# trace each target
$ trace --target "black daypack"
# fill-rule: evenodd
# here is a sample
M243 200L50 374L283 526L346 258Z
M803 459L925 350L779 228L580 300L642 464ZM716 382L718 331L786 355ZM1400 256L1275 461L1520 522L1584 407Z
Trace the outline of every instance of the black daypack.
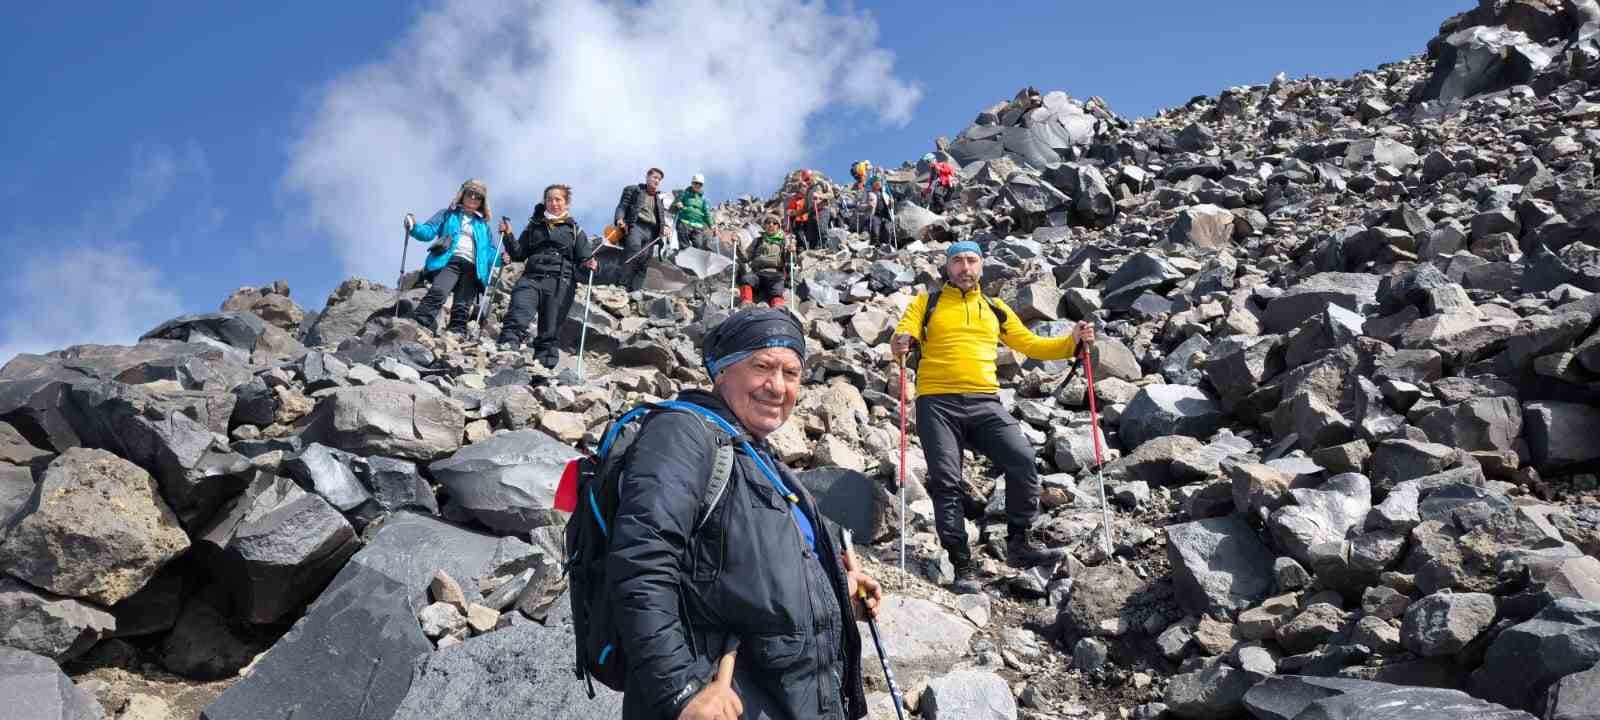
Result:
M632 458L635 443L646 421L665 412L691 412L719 430L714 466L691 530L691 537L700 530L726 490L734 464L734 443L749 441L717 414L699 405L682 401L666 401L642 405L622 415L608 427L596 452L577 461L577 505L565 528L566 560L576 648L575 674L587 683L589 696L594 698L593 680L619 692L625 687L627 662L622 650L611 607L613 588L606 575L611 526L621 499L619 492L622 473Z

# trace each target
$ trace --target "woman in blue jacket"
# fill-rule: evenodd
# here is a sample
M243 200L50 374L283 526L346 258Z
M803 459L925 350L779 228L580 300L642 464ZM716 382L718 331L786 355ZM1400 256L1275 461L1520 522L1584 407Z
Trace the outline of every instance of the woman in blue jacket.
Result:
M407 232L417 241L432 243L423 268L423 276L431 281L430 290L413 312L412 319L431 333L437 333L437 316L447 296L454 295L447 331L464 334L467 330L471 309L481 290L487 286L500 255L499 247L494 243L489 224L490 212L486 186L481 181L470 179L463 183L450 206L434 214L427 222L418 224L409 213L405 220Z

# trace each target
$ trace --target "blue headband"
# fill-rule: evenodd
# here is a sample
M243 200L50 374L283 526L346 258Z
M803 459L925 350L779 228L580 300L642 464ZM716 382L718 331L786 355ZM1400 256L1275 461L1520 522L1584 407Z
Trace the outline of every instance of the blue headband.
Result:
M970 252L976 254L981 258L983 255L983 251L977 242L969 240L953 243L947 250L946 255L947 259L963 252Z
M789 348L804 362L806 355L804 331L797 318L785 310L761 308L740 311L711 330L703 340L704 363L708 373L714 378L728 368L761 350L772 348Z

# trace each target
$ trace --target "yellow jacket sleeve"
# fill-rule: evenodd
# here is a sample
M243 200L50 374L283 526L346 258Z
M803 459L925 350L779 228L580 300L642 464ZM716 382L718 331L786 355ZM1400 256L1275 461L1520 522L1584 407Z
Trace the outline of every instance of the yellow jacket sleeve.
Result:
M1005 322L1002 328L1001 338L1005 345L1035 360L1059 360L1071 358L1076 351L1076 339L1071 334L1061 337L1041 337L1033 333L1020 320L1016 312L998 298L993 298L996 304L1005 311Z
M929 301L929 296L926 292L917 296L908 307L895 329L895 335L904 334L912 336L918 342L922 341L923 318Z

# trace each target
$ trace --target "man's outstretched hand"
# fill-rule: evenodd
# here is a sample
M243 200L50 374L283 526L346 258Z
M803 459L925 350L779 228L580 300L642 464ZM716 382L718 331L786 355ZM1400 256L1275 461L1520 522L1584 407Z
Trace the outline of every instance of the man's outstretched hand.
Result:
M894 355L898 358L903 358L910 350L913 339L910 334L901 333L896 335L891 342L891 349Z

